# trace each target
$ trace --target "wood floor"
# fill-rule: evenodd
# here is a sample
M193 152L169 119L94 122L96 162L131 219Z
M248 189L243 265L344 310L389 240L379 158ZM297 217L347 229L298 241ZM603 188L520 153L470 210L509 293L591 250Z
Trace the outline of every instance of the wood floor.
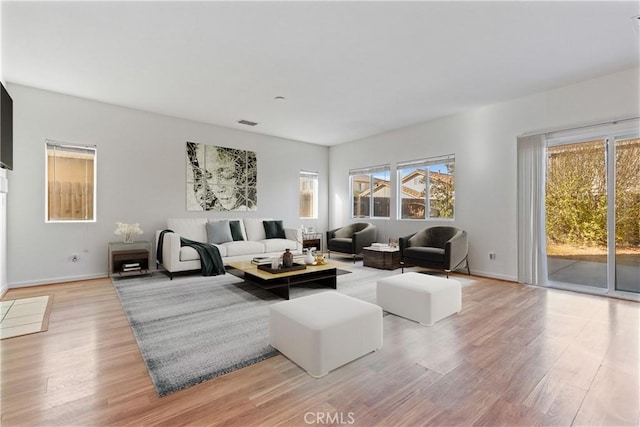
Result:
M639 307L638 303L485 279L463 289L463 312L428 328L395 316L384 317L384 349L365 356L316 381L282 355L162 398L158 398L110 279L97 280L10 290L5 300L51 293L54 297L48 332L1 340L1 425L102 426L156 425L177 426L327 425L398 426L502 425L615 426L639 424Z

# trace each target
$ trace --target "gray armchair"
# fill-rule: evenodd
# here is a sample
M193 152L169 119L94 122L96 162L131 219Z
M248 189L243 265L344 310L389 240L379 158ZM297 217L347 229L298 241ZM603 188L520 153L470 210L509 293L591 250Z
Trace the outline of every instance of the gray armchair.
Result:
M363 248L369 246L376 241L377 234L377 230L376 226L370 223L355 223L342 227L327 231L327 245L328 255L330 259L331 251L352 255L355 264L356 255L361 254Z
M448 278L450 272L466 266L468 274L470 275L468 259L468 246L467 233L463 230L450 226L438 226L427 228L399 239L399 245L401 253L401 264L403 273L405 266L416 266L434 269L444 270Z

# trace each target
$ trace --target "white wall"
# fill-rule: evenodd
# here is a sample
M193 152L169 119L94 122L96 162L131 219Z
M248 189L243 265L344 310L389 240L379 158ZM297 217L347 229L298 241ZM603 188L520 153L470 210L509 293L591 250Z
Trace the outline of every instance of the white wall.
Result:
M348 171L353 168L392 163L392 180L395 184L395 162L456 153L456 216L454 222L424 221L372 220L379 228L379 241L385 241L390 237L399 237L431 225L452 224L467 230L470 241L470 262L472 273L510 280L517 280L516 157L516 136L532 131L564 128L611 119L640 115L639 90L640 69L635 68L596 79L503 103L483 107L467 112L342 145L331 147L329 159L330 165L330 228L350 222ZM396 217L395 202L392 198L391 219ZM494 262L487 259L490 251L497 253Z
M246 216L282 218L287 226L311 225L321 230L351 222L349 215L348 170L353 168L400 161L452 153L456 153L456 218L452 223L467 230L470 237L470 255L472 271L483 275L516 280L516 137L526 132L565 127L616 118L640 115L638 98L640 69L636 68L552 91L480 108L461 114L330 148L281 139L148 113L16 85L8 85L14 101L14 171L10 172L7 220L8 285L12 287L104 276L107 271L106 242L119 239L112 234L115 221L140 222L145 232L144 239L153 240L154 229L165 227L165 218L189 216L229 216L224 214L185 212L185 140L252 150L258 152L258 210ZM98 222L94 224L44 224L44 142L45 138L98 146ZM320 172L320 220L304 222L298 219L298 172L302 169ZM380 228L380 241L404 235L441 221L400 221L392 220L373 220ZM80 253L80 262L71 263L71 253ZM488 261L488 251L497 252L496 261ZM392 202L392 219L397 214Z
M102 276L107 275L107 242L119 240L113 233L115 222L140 222L145 234L141 238L153 241L155 229L166 228L166 218L194 216L223 217L237 216L270 217L284 220L285 226L298 228L301 223L323 229L327 228L328 148L324 147L143 112L17 85L9 84L14 103L14 167L9 184L8 205L8 287L14 287ZM258 211L249 213L239 213L187 212L185 206L185 141L240 148L257 152L258 170ZM88 224L45 224L44 189L45 138L80 144L95 144L98 150L97 205L97 222ZM306 222L299 219L298 179L300 169L320 172L320 220ZM79 253L80 261L73 264L70 256Z

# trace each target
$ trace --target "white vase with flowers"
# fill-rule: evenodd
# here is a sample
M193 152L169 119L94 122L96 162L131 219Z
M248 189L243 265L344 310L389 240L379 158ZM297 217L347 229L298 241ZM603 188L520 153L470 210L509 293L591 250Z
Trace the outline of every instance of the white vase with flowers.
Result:
M116 228L114 232L115 235L122 235L124 243L134 243L134 235L139 235L143 234L143 230L140 227L140 223L130 224L120 222L116 222Z

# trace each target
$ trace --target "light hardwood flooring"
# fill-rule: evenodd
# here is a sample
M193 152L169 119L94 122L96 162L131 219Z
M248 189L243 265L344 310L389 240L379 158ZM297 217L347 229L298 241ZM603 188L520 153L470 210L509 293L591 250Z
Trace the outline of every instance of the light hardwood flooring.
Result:
M384 317L384 348L315 380L281 355L162 398L158 398L110 279L104 279L10 290L3 299L22 298L45 293L55 295L48 332L1 341L1 426L54 425L58 426L219 425L227 426L337 424L398 426L501 425L615 426L639 424L639 303L478 278L477 284L463 288L463 311L428 328L392 315Z

